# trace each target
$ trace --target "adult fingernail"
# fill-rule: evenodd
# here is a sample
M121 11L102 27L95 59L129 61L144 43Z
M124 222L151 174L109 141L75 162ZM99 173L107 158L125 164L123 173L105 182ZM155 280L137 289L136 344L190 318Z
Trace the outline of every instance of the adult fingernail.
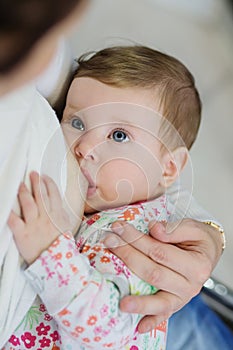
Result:
M112 236L109 236L104 239L104 243L107 248L115 248L119 246L119 240L114 235L110 235Z
M164 234L166 231L165 223L164 222L160 222L156 221L152 220L154 221L150 221L148 226L149 230L153 230L152 229L158 233L159 234Z
M153 328L153 326L149 323L148 323L144 324L144 325L140 327L139 332L140 333L146 333L152 330Z
M111 227L112 231L117 234L120 235L122 235L124 231L124 227L122 223L116 222L112 224Z
M126 301L128 302L124 304L124 311L129 312L135 312L136 310L136 303L134 301L130 300L131 301Z

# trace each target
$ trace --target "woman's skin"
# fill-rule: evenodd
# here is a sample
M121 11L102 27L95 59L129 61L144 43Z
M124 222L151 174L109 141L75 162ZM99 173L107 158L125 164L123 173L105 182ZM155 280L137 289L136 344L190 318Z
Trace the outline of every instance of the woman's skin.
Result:
M222 240L221 236L217 230L210 226L190 219L184 219L174 231L170 234L166 234L164 226L160 223L150 222L150 236L140 234L135 228L128 224L123 222L117 222L112 225L112 229L117 235L108 236L105 242L106 246L115 254L120 257L130 269L141 278L160 289L156 295L146 296L128 296L122 299L120 307L122 311L140 313L146 315L139 323L139 332L145 332L151 329L180 309L193 297L198 294L204 283L209 277L213 269L216 265L222 253ZM139 239L135 239L138 235Z
M221 255L222 245L221 237L215 229L207 225L188 219L182 221L172 234L166 235L164 231L164 227L159 224L151 225L150 236L140 235L140 240L130 239L140 233L128 224L116 223L112 227L118 235L109 236L105 243L124 263L141 278L154 285L162 291L153 296L128 296L121 300L121 310L154 316L144 316L139 325L139 332L146 332L186 304L191 298L199 292L203 284L207 280L218 261ZM41 40L37 42L25 60L6 75L0 75L0 96L8 93L32 80L46 68L55 51L59 38L77 21L84 10L88 1L83 1L82 5L78 5L75 11L47 33Z

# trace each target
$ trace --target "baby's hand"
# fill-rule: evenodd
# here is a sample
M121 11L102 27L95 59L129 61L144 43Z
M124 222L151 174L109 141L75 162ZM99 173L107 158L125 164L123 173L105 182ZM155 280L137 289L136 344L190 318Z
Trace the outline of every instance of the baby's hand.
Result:
M32 190L32 194L23 183L19 188L18 197L21 210L21 217L12 211L8 220L8 224L13 233L16 244L20 253L28 264L31 264L43 251L47 249L56 238L62 233L70 229L70 225L69 218L62 205L62 200L58 188L52 179L47 176L39 176L37 172L32 172L30 175Z

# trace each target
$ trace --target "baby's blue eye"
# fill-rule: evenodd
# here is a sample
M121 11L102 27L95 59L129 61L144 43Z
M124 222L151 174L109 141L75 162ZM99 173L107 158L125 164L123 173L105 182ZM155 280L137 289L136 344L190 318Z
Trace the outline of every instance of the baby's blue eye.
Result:
M84 131L85 129L85 128L84 124L80 118L76 117L75 117L73 118L72 118L71 122L71 126L74 128L79 129L77 130Z
M119 142L124 142L129 141L129 137L128 136L124 131L120 130L116 130L112 133L112 137L111 138L115 141L121 143Z

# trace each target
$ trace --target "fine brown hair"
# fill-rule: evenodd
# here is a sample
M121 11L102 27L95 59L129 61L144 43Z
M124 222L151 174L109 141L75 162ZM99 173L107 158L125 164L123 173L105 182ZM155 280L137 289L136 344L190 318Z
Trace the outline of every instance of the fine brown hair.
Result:
M173 125L178 132L180 138L189 150L196 138L200 123L201 117L201 102L198 91L195 86L195 81L192 75L182 62L171 56L153 49L138 45L134 46L118 46L107 48L95 53L88 53L81 56L78 60L78 67L74 77L87 77L95 79L103 83L114 87L125 88L138 88L153 89L155 92L155 98L160 100L155 102L159 107L159 112ZM182 144L177 144L177 140L165 127L163 134L165 144L174 149Z
M26 57L32 48L46 32L69 15L82 0L0 0L0 74L5 74L10 71Z

